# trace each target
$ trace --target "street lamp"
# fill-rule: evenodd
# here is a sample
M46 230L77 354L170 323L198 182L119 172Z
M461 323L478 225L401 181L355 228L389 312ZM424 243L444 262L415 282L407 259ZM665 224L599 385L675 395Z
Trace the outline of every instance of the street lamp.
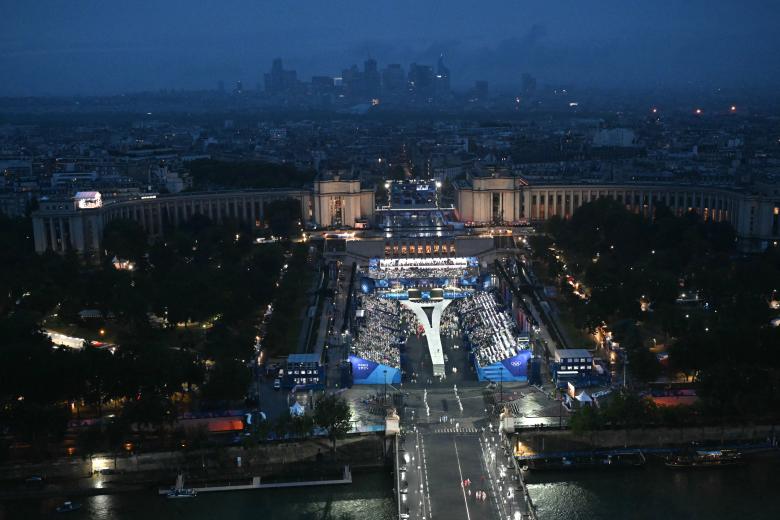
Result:
M383 369L384 381L384 385L383 402L386 406L387 389L386 391L387 385L386 377L387 371L387 369Z

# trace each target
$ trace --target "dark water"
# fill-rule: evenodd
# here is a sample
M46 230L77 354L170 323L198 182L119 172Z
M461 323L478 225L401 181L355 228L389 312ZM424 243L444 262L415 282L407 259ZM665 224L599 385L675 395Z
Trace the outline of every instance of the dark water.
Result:
M598 471L580 471L531 473L528 479L529 491L542 520L659 519L667 520L686 519L748 519L753 520L780 519L780 458L753 460L745 467L691 470L671 470L658 463L648 464L645 468Z
M42 501L8 502L0 505L0 520L13 520L47 518L56 518L100 520L155 520L162 519L213 520L244 519L323 520L356 520L361 519L392 520L396 515L395 501L392 495L393 480L389 472L373 472L369 473L353 473L353 485L218 493L204 493L195 498L170 500L155 495L151 492L127 494L107 495L78 499L83 505L81 510L66 514L57 514L52 511L64 499L54 499Z
M527 483L541 520L704 519L713 520L735 519L780 520L780 458L752 460L746 467L706 470L670 470L655 462L644 468L606 471L542 472L531 473ZM353 520L390 520L395 518L395 502L392 495L393 479L388 472L354 473L352 486L345 486L203 494L194 499L168 500L150 492L99 496L81 499L83 510L65 515L57 515L52 511L64 498L0 504L0 520L55 518L102 520L214 519Z

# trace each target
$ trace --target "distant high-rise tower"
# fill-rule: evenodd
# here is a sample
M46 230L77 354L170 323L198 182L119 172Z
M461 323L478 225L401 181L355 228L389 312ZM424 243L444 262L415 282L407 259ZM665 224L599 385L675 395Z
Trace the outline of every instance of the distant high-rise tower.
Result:
M357 65L353 64L350 68L342 70L341 79L342 77L342 85L345 95L350 98L364 98L364 76Z
M378 70L377 63L374 59L370 58L364 62L364 67L363 80L365 92L364 93L367 98L371 99L379 97L381 85L381 78Z
M272 63L271 72L264 74L265 91L270 94L287 94L294 90L297 84L297 74L295 70L284 70L281 58L275 58Z
M433 96L434 84L434 76L432 67L427 65L419 65L416 63L411 63L408 75L409 87L410 92L420 98L427 98Z
M225 87L224 82L223 80L219 80L217 85L217 89L219 93L224 93L225 91Z
M443 58L443 53L439 58L437 63L436 86L436 91L438 95L444 95L449 94L450 90L450 70L444 65Z
M233 93L237 95L239 95L243 93L243 89L242 82L239 80L238 80L235 85Z
M524 97L528 97L532 96L535 92L537 85L536 80L533 76L528 73L523 73L522 76L521 92Z
M406 78L404 68L399 64L389 64L382 72L382 95L386 97L396 97L402 94L406 91Z

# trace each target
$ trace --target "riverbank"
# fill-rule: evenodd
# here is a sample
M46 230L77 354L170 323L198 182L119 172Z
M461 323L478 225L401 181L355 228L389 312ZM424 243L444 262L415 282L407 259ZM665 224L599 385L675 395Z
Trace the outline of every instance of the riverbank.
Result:
M326 480L342 473L345 464L355 471L385 468L387 463L384 453L384 436L373 435L348 438L338 443L336 453L331 453L329 440L317 439L295 442L271 443L245 448L235 447L186 452L168 452L144 454L117 458L99 457L96 461L106 469L91 471L90 466L94 466L96 460L54 461L48 464L20 465L0 467L0 501L65 496L78 497L151 491L172 485L178 473L182 472L187 480L201 483L243 481L259 477L265 482L281 482L299 480ZM45 479L40 483L26 483L24 479L37 474Z
M776 446L780 435L780 425L737 425L735 426L662 428L646 428L601 430L579 433L569 430L544 429L540 430L525 430L511 435L517 455L529 455L550 452L634 447L639 448L657 448L688 445L695 443L723 446L745 444Z
M186 518L190 520L211 520L216 518L322 519L356 519L389 520L396 519L395 502L392 492L393 480L389 468L382 469L354 471L352 484L335 486L320 486L301 489L263 489L222 493L203 493L193 499L179 500L169 500L150 490L136 492L78 498L83 507L72 518L95 520L168 520L174 518ZM24 520L54 517L54 508L71 497L65 495L49 498L0 502L0 517L4 520Z

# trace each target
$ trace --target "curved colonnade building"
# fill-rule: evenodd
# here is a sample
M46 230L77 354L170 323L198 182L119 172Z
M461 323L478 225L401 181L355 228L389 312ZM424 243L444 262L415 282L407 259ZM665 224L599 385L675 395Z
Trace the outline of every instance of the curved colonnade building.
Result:
M649 218L654 214L654 209L662 204L679 216L691 210L697 213L706 221L727 221L734 227L742 250L748 252L762 251L770 246L777 246L780 239L780 187L773 184L756 184L752 189L678 184L589 183L585 184L529 184L522 176L474 175L456 185L459 220L475 225L530 223L541 222L553 216L568 218L582 205L600 198L610 198L621 203L629 210Z
M163 236L166 229L174 228L200 213L216 222L231 219L253 227L261 227L266 214L266 206L273 201L291 199L300 202L300 212L304 221L313 222L320 227L354 227L357 221L370 218L374 208L374 191L370 188L363 188L358 180L345 180L335 177L315 180L312 189L243 190L206 192L185 192L172 195L142 195L137 198L112 202L102 202L100 193L94 192L79 193L73 199L41 201L39 210L32 214L35 249L40 253L51 251L62 253L73 251L86 256L100 254L103 231L108 222L118 219L129 219L140 223L150 237Z
M177 226L198 213L214 220L234 219L254 227L262 226L267 203L281 199L299 200L303 220L322 228L354 228L357 222L372 221L375 208L374 189L361 186L360 181L333 176L316 179L311 189L250 190L182 193L162 196L148 195L129 200L102 203L99 193L78 194L74 199L41 202L40 209L33 214L33 226L36 251L75 252L86 255L100 254L103 228L114 219L131 219L140 223L150 237L162 236L166 229ZM777 185L757 184L751 189L679 184L530 184L520 176L494 175L474 175L456 184L458 217L461 221L477 226L482 225L536 223L556 215L567 218L580 206L596 199L608 197L621 202L630 210L650 218L658 204L663 204L679 215L691 210L699 213L704 220L727 221L734 226L743 252L758 252L780 242L780 189ZM426 253L418 244L415 253Z

